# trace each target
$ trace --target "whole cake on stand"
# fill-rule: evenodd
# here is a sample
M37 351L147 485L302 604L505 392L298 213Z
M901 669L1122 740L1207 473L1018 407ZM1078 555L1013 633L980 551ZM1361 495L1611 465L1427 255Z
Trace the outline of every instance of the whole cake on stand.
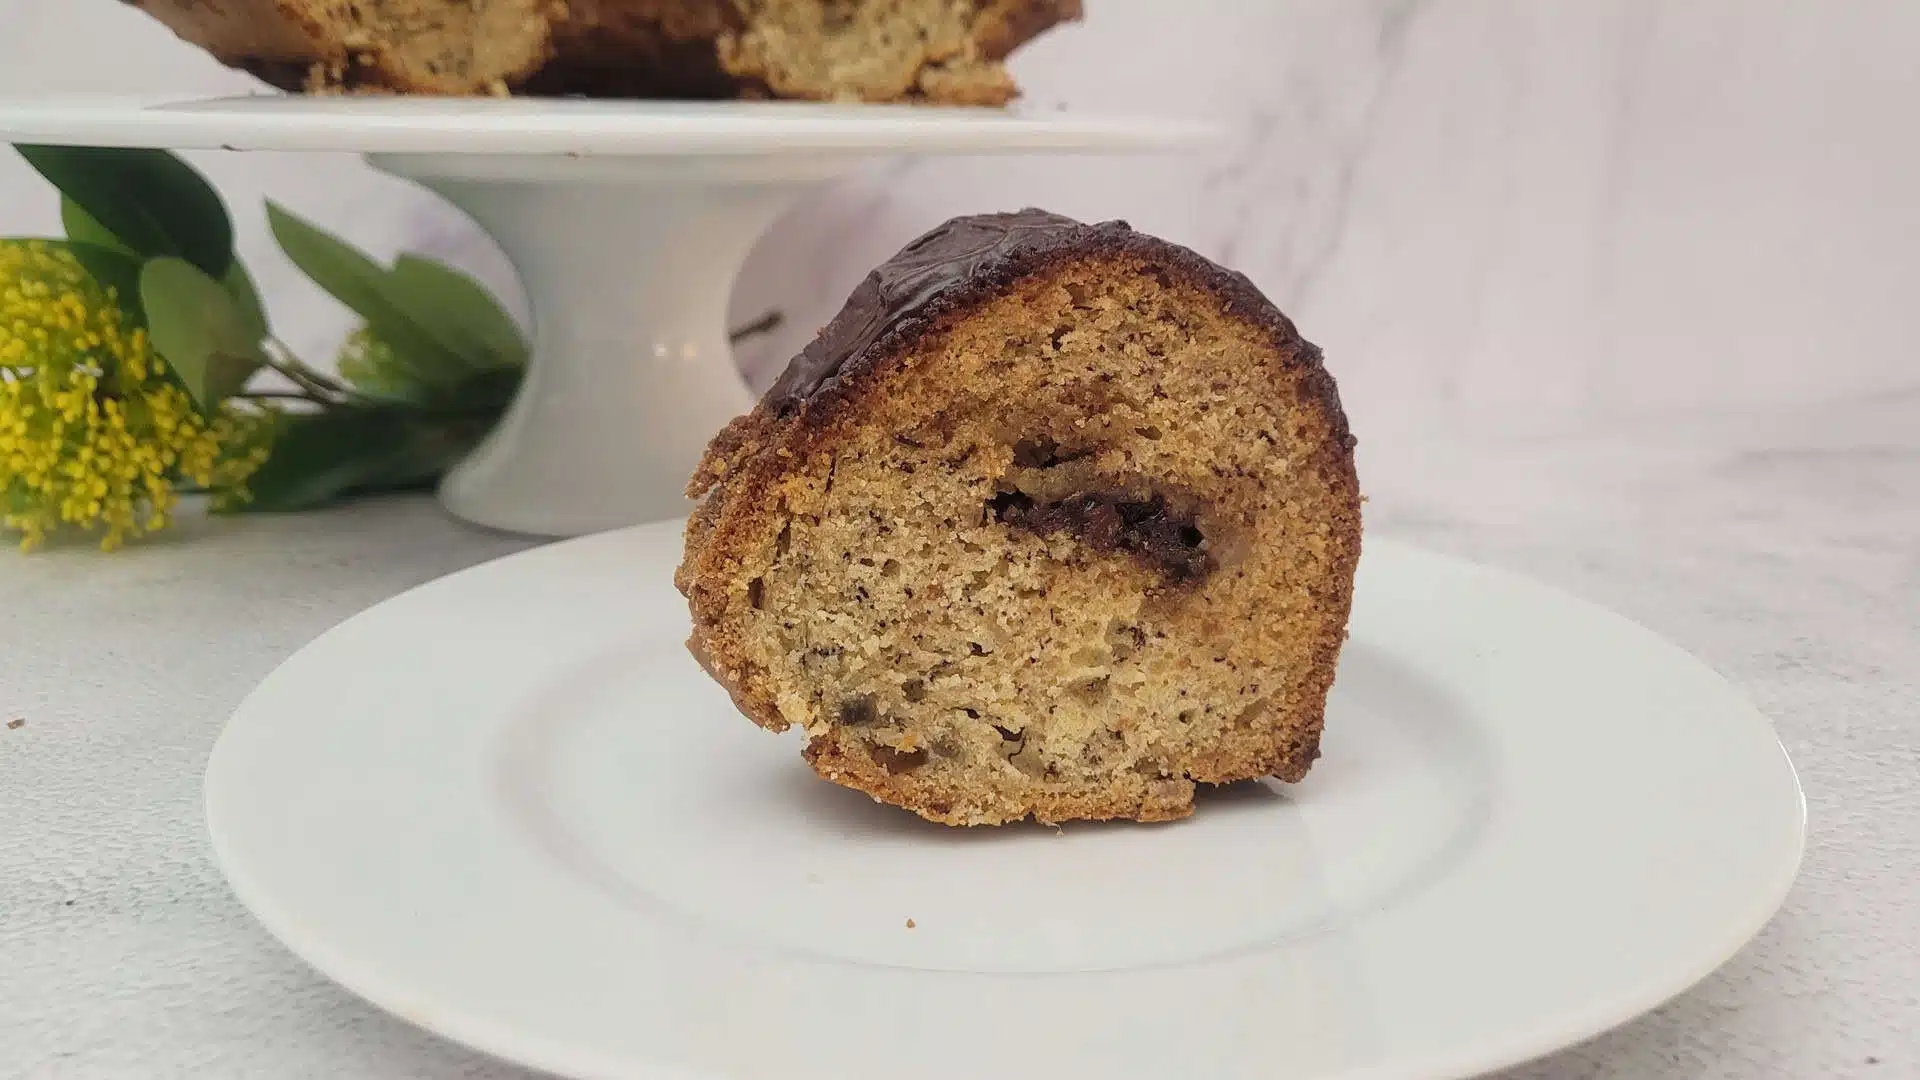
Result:
M131 0L188 40L284 89L320 92L375 90L433 94L510 94L696 98L764 97L863 102L923 101L960 105L1002 105L1018 93L1001 60L1036 34L1081 15L1081 0L376 0L369 4L343 4L335 0Z

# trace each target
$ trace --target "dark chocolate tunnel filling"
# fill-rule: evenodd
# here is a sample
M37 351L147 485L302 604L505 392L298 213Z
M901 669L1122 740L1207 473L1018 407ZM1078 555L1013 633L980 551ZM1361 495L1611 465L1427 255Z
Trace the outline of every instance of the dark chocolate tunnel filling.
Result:
M1201 578L1210 567L1204 537L1193 518L1175 512L1158 493L1145 500L1123 492L1090 491L1075 493L1053 502L1038 502L1023 492L1008 490L987 501L990 519L1044 536L1063 531L1071 534L1096 551L1127 554L1181 584Z

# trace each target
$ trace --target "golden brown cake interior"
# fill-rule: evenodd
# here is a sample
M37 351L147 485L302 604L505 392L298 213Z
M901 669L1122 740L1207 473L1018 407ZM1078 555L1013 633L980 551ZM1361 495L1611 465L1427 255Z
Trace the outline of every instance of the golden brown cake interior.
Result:
M763 83L775 97L879 102L922 99L954 104L1000 105L1017 96L1016 87L1000 61L1018 44L1056 22L1079 17L1079 0L997 0L975 3L946 0L741 0L745 30L720 39L721 64L733 75Z
M1196 784L1303 775L1312 761L1348 610L1359 541L1359 500L1343 418L1311 345L1277 342L1272 322L1225 305L1213 284L1144 245L1052 262L980 305L946 315L935 328L824 399L803 420L782 419L766 404L719 439L692 491L712 490L692 526L680 583L693 602L696 650L749 716L766 727L805 729L808 761L824 776L950 824L1116 817L1167 819L1189 814Z
M550 17L566 9L558 0L138 0L141 7L221 59L254 71L266 80L293 89L319 90L365 86L393 87L422 93L453 94L499 92L539 68L549 57Z

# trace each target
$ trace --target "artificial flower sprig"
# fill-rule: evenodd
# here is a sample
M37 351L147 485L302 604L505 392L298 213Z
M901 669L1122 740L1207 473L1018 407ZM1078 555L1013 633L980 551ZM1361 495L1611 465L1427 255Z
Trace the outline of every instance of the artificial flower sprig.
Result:
M304 363L275 338L252 279L235 253L232 222L217 191L184 160L163 151L19 145L16 150L61 193L65 239L0 240L0 531L14 531L29 550L61 532L94 534L107 549L165 526L181 494L206 493L215 512L302 510L360 494L429 489L497 422L524 375L530 349L521 329L482 285L442 263L408 254L387 266L271 202L268 219L279 247L302 272L361 318L330 374ZM735 338L776 326L774 315L736 334Z

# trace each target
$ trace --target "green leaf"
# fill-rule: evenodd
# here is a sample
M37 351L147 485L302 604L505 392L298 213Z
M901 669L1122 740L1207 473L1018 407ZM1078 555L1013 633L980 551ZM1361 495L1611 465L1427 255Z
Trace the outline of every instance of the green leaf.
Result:
M203 412L210 413L220 401L240 391L265 359L250 321L224 286L190 263L173 257L149 260L141 270L139 291L154 347L178 375Z
M94 280L112 291L119 306L135 326L146 325L141 303L140 284L141 260L122 249L69 240L65 246Z
M266 310L255 285L243 263L236 258L222 282L224 288L235 303L256 343L263 341L270 334L270 326Z
M405 253L398 258L386 281L387 298L445 347L458 354L474 368L524 366L530 353L527 341L518 326L487 289L467 275L440 262Z
M61 213L64 230L69 241L112 249L131 256L137 254L70 197L63 194L61 198Z
M138 325L145 325L144 313L140 310L138 280L141 257L70 197L63 195L61 201L62 222L71 250L97 280L115 287L129 314ZM262 302L244 265L236 257L228 271L224 283L254 328L256 340L262 340L270 333Z
M130 327L144 327L148 326L141 295L142 262L138 256L127 252L124 248L99 246L94 244L68 241L64 245L94 280L109 290ZM178 372L170 364L162 377L192 397L193 392Z
M469 452L488 426L471 418L437 421L405 408L340 407L319 412L293 414L284 418L270 457L248 482L253 498L243 511L276 512L306 510L358 495L431 489L449 468Z
M520 367L500 367L476 373L452 388L447 396L447 408L488 418L488 426L503 413L512 401L525 377L525 369Z
M233 260L233 227L219 194L195 169L173 154L158 150L20 145L15 150L101 229L137 254L148 257L176 257L186 260L216 279L224 277Z
M266 204L270 229L281 248L297 266L322 288L356 311L378 294L387 271L376 261L332 234L304 220L271 199Z
M292 261L319 286L366 320L378 337L392 347L399 358L419 373L423 382L436 386L448 386L466 374L471 366L419 324L417 320L388 296L389 272L372 259L330 233L304 221L270 200L267 206L269 224L279 245Z

